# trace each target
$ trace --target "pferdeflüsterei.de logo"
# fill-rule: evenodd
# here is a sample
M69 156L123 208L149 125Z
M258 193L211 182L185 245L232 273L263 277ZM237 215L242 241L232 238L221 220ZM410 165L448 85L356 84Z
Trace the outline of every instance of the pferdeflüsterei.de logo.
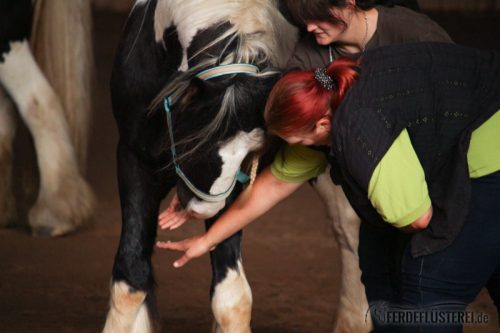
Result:
M370 312L373 320L376 324L382 326L389 325L394 326L433 325L431 326L446 325L446 326L453 325L476 324L474 325L488 324L489 320L489 315L485 313L469 311L465 310L466 306L462 303L447 303L435 304L418 308L410 306L394 304L383 301L371 303L367 313Z

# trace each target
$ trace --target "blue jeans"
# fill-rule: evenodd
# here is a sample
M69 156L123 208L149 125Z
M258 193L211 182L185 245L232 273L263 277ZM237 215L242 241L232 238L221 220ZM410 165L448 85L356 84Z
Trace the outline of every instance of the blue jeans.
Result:
M366 235L367 230L360 232L360 265L363 272L362 278L366 288L368 301L372 304L378 301L388 301L392 305L397 304L395 308L389 308L397 311L429 314L431 309L456 316L451 319L442 315L445 320L437 325L433 320L422 323L412 322L405 326L403 324L380 326L376 323L376 332L462 332L462 321L465 308L478 294L482 287L487 288L498 310L500 306L500 171L471 181L471 202L469 212L463 228L452 244L443 250L429 255L412 258L408 244L400 257L399 267L394 262L398 263L397 251L393 252L393 258L386 257L379 261L379 272L374 272L373 262L367 264L373 254L378 255L395 242L389 232L382 236L382 246L374 244L361 244L365 241L372 242L381 236L370 237ZM468 314L466 321L477 320L478 314ZM370 251L370 248L379 248L379 251Z

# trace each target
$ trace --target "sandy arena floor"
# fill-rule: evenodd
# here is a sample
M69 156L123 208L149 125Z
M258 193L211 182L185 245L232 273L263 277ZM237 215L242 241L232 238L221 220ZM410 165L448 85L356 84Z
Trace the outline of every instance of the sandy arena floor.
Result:
M93 132L90 148L88 173L90 181L98 195L99 207L96 217L89 226L75 234L57 239L32 238L23 226L0 230L0 332L51 332L98 332L102 327L108 306L109 280L120 231L120 215L115 172L114 151L117 140L116 128L111 114L108 86L109 76L115 45L126 15L107 12L96 12L94 26L96 63L97 67ZM246 230L243 245L246 272L253 291L254 301L252 325L255 333L329 333L336 310L337 283L339 276L336 244L326 220L326 214L317 196L307 185ZM183 269L174 269L171 265L177 255L157 250L154 261L158 285L157 294L164 332L187 333L208 332L212 321L208 293L211 275L207 256L191 263ZM461 16L456 14L434 15L458 43L499 50L500 16ZM20 173L19 165L34 163L28 140L21 135L27 131L21 128L16 144L16 193L22 187L34 192L33 175ZM473 310L485 312L490 316L491 324L483 326L466 328L466 332L500 332L495 311L487 293L483 292L473 305ZM173 233L160 232L160 238L179 239L204 231L201 224L192 223ZM20 202L21 218L33 195L24 202Z

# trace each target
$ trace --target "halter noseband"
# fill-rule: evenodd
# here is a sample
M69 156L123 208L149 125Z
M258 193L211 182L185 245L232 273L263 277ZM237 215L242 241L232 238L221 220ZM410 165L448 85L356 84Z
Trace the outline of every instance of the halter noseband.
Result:
M230 195L236 184L236 180L242 183L246 183L249 179L247 175L242 172L239 168L231 184L227 190L217 194L212 194L206 193L198 189L195 185L191 183L187 177L182 171L176 159L176 153L175 144L173 136L173 128L171 116L172 109L171 108L177 101L182 94L186 91L188 84L186 83L178 88L169 96L164 99L164 106L167 116L167 122L171 145L170 147L173 161L177 175L181 178L188 188L198 197L204 201L209 202L219 202L224 200ZM228 64L226 65L221 65L199 72L195 76L203 80L209 80L223 75L240 74L245 74L255 76L258 72L258 67L250 64Z

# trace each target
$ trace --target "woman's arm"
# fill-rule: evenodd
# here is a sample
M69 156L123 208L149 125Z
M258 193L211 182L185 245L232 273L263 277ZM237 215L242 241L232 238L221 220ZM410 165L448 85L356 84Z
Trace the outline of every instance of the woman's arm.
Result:
M405 129L397 138L378 164L371 177L368 192L368 196L373 205L384 220L403 231L408 232L414 232L426 228L428 225L432 216L432 203L429 194L425 174L417 155L412 145L407 131Z
M276 178L268 167L261 173L257 177L253 186L252 190L248 196L244 198L240 195L230 208L212 225L208 232L203 235L177 242L158 242L157 246L161 248L185 252L181 258L174 262L174 267L181 267L190 260L200 256L212 249L218 244L250 223L262 215L301 186L304 182L294 183L290 183L284 182Z

